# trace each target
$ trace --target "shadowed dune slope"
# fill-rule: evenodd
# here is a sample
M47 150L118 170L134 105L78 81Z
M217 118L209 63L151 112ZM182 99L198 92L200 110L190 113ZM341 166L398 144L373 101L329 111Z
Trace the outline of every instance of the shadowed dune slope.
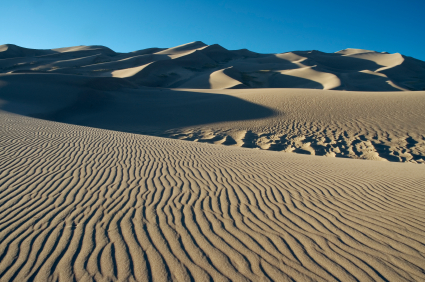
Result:
M145 133L151 131L156 134L160 134L167 130L207 124L212 124L237 120L263 119L274 114L274 111L266 107L229 95L223 95L219 93L207 93L188 91L175 91L167 89L147 88L136 88L130 83L119 78L74 76L57 74L13 74L9 75L0 75L0 108L6 111L51 120L95 127L135 133Z
M315 157L195 143L58 123L0 112L0 252L0 281L421 281L425 280L425 177L423 167L417 165Z
M140 86L178 88L227 89L236 88L302 88L348 90L353 91L396 91L425 90L425 62L397 53L393 54L357 49L345 49L332 54L318 51L296 51L278 54L259 54L245 49L239 50L228 50L218 44L208 45L198 41L171 48L150 48L128 53L117 53L104 46L81 46L44 50L23 48L12 44L0 45L0 73L34 72L39 73L57 73L101 77L117 77L125 79Z

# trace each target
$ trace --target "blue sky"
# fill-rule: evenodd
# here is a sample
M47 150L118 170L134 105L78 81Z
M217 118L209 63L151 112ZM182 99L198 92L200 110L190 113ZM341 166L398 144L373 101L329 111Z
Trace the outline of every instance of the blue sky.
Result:
M262 53L277 53L298 50L318 50L326 52L333 52L347 48L359 48L393 53L397 52L420 59L425 61L425 0L386 1L376 0L341 1L283 0L242 1L162 0L153 1L135 0L121 1L75 0L71 1L55 0L5 0L0 3L0 44L11 43L30 48L42 48L46 49L79 45L105 45L118 52L127 52L152 47L171 47L198 40L210 44L217 43L228 49L238 49L245 48Z

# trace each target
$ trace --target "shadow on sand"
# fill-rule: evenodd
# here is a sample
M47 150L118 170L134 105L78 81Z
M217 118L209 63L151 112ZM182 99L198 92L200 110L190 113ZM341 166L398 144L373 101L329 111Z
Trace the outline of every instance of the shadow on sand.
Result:
M168 89L141 87L136 88L122 79L105 77L99 78L69 75L51 74L9 74L0 76L0 98L3 102L0 109L19 114L53 121L133 133L145 133L162 131L179 128L221 122L265 118L274 115L273 110L238 98L222 94L201 93L194 91L179 91Z

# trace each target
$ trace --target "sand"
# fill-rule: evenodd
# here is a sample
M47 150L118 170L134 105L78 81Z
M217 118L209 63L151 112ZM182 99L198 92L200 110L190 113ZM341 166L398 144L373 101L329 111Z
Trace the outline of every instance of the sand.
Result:
M318 157L181 141L64 124L2 113L1 135L0 226L0 273L2 281L112 281L363 281L423 281L425 260L425 169L420 165Z
M424 62L406 56L356 49L348 49L330 54L317 51L298 51L279 54L260 54L246 50L229 51L220 46L195 42L172 48L153 48L123 54L102 46L83 46L46 50L29 49L8 44L0 47L0 281L425 281L425 208L425 97Z
M0 74L0 100L3 110L23 115L61 122L126 132L226 145L323 156L401 162L425 163L425 91L369 92L305 89L234 89L226 90L176 89L137 87L124 80L117 78L100 78L55 74L22 74Z

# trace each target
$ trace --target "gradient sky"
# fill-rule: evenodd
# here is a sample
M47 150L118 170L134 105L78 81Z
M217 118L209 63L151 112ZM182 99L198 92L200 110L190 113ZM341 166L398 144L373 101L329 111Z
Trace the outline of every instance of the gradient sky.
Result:
M262 53L278 53L299 50L318 50L326 52L333 52L347 48L359 48L393 53L397 52L420 59L425 61L425 0L386 1L376 0L335 1L299 0L284 1L264 0L260 1L240 0L229 1L175 0L158 0L154 1L136 0L119 1L79 0L68 1L60 0L15 0L0 2L0 44L10 43L29 48L38 48L47 49L80 45L104 45L118 52L127 52L152 47L171 47L198 40L210 44L217 43L230 50L245 48Z

